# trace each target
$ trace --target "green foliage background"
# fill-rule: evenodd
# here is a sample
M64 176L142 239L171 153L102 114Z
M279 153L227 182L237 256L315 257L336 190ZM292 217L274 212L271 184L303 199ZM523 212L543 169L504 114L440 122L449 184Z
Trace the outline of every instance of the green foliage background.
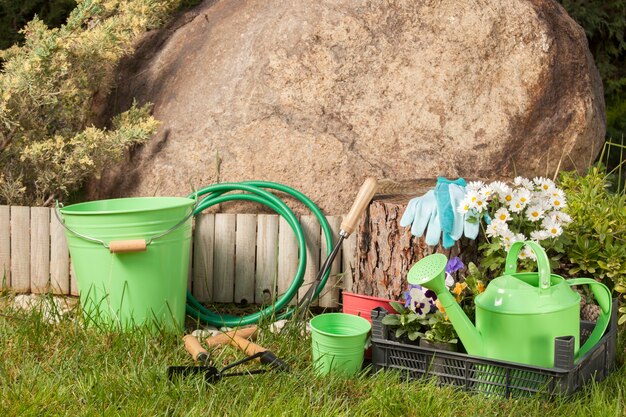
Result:
M54 28L61 26L66 20L69 14L76 6L76 0L0 0L0 49L6 49L16 43L24 43L24 35L19 31L36 15L47 25Z
M590 48L602 78L604 86L607 112L607 137L618 143L623 144L626 133L626 0L559 0L572 18L583 27L587 36ZM609 157L609 169L620 163L621 155L616 152Z

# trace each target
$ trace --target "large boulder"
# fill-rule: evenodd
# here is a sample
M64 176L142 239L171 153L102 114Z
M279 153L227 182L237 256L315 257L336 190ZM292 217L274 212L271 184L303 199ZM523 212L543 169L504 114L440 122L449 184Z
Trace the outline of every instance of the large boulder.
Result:
M146 145L134 151L125 166L112 169L91 184L90 195L95 198L137 195L184 195L192 189L218 182L258 179L282 182L301 190L332 215L346 212L361 181L368 175L400 181L439 176L476 178L551 175L558 169L585 168L602 146L606 126L602 86L582 29L552 0L423 1L407 0L374 1L356 0L224 0L205 2L143 40L134 56L124 61L104 116L124 110L135 99L154 103L154 113L163 123L159 133Z

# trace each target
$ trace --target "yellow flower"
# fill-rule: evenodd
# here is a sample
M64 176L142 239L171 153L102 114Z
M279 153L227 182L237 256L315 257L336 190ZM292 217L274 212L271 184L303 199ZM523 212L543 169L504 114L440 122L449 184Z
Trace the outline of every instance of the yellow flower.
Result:
M478 280L477 283L477 289L478 293L482 293L485 289L485 287L484 283L480 280Z
M436 301L435 299L435 304L437 308L444 316L445 320L449 320L448 316L445 312L445 310L438 298Z
M467 286L467 284L463 282L464 283L457 282L455 285L455 286L452 291L452 292L458 296L460 296L463 291Z

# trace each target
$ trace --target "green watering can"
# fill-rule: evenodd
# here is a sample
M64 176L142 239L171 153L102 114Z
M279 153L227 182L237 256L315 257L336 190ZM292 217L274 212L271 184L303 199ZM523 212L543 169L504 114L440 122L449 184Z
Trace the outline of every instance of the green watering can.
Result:
M430 255L416 263L408 272L408 282L428 288L435 292L468 353L477 356L550 368L554 366L554 346L556 337L575 336L575 360L579 359L600 340L606 329L610 318L612 302L610 289L593 279L581 278L567 280L551 272L548 259L543 249L536 242L514 242L507 256L504 275L493 279L484 292L475 297L476 313L476 327L470 321L445 285L445 267L448 259L442 254ZM580 295L569 287L589 284L602 310L592 333L584 345L579 348L580 323ZM531 247L537 258L538 272L517 273L517 260L520 251L525 245Z

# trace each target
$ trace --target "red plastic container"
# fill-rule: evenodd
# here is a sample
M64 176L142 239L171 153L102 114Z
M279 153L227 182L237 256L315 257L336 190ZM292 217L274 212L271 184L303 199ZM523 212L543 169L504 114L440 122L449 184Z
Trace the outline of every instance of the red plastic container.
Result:
M349 314L360 316L366 319L371 323L372 322L371 313L372 310L377 307L381 307L391 313L395 313L390 304L393 300L376 297L361 295L343 291L343 312Z
M394 313L394 311L390 304L392 300L352 293L344 291L342 292L343 304L343 313L360 316L372 323L371 313L374 308L381 307L388 311L390 313ZM372 349L370 346L365 353L365 359L372 359Z

